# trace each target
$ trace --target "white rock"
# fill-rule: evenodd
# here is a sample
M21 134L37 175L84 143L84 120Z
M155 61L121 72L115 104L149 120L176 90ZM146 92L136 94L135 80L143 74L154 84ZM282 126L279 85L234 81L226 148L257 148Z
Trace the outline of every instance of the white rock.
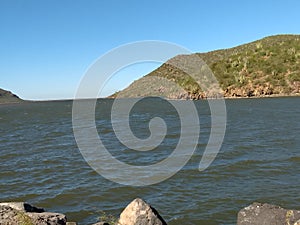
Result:
M118 225L166 225L166 223L163 219L158 213L157 211L144 201L142 199L136 198L138 199L133 200L124 210L121 214L118 223Z

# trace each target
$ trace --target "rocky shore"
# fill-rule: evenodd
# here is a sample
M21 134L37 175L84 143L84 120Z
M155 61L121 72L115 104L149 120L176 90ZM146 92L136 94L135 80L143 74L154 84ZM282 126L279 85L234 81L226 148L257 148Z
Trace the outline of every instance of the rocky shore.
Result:
M46 212L44 209L36 207L24 202L9 202L5 203L0 203L0 225L75 225L78 223L68 221L66 216L60 213ZM237 219L237 225L300 225L300 210L288 210L275 205L259 203L254 203L238 211ZM143 200L139 198L132 201L123 211L120 215L119 219L113 222L109 221L101 221L92 225L167 225L163 218L159 215L158 211Z

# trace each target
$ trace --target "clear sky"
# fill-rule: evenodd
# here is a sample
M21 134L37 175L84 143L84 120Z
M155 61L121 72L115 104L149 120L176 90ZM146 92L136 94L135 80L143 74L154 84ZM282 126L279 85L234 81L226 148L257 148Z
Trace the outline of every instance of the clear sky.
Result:
M97 58L113 48L129 42L148 40L159 40L172 42L185 47L194 52L202 52L231 47L258 39L266 36L278 34L300 34L300 0L254 0L250 1L210 0L203 1L199 0L172 1L156 0L147 1L127 0L6 0L0 0L0 88L8 89L25 99L64 99L73 97L81 78L89 67ZM127 76L121 76L108 87L105 94L109 94L125 86L138 77L150 71L159 65L154 63L144 66L137 66L127 70Z

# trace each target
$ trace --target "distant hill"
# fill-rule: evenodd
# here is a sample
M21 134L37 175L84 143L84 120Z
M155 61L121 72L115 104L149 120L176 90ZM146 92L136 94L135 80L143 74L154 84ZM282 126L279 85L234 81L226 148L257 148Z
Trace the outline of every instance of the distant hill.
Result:
M24 101L21 99L16 95L11 92L0 88L0 104L13 103L19 103Z
M210 97L214 96L207 90L203 90L194 80L202 81L205 74L198 70L193 79L183 71L174 66L170 65L169 61L179 61L188 68L193 62L195 56L201 57L211 70L219 82L221 89L218 94L228 97L258 97L282 95L300 95L300 35L277 35L264 38L253 42L228 49L218 50L205 53L198 53L190 55L180 55L173 58L142 78L135 81L128 87L121 91L109 97L131 97L154 96L162 96L173 99L196 99ZM180 88L175 88L170 86L172 81L178 84ZM181 87L185 90L180 90Z

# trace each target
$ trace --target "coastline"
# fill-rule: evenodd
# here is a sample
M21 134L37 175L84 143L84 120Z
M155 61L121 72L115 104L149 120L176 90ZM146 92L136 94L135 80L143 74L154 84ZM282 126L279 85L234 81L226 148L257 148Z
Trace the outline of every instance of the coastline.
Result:
M296 97L300 97L300 93L295 93L297 94L274 94L270 95L252 96L249 97L245 96L226 96L218 98L209 98L195 99L175 98L169 98L163 97L168 100L181 100L179 101L188 100L196 101L199 100L206 100L223 99L227 100L244 99L254 99L273 98L281 98ZM61 102L72 101L75 99L55 99L53 100L21 100L17 102L1 102L1 99L0 102L0 106L11 105L15 105L31 103L37 103L56 102ZM105 99L113 100L117 98L115 98L109 97L105 97L103 98L97 98L97 100L107 100ZM139 98L150 97L161 97L163 96L144 96ZM119 99L136 99L134 98L118 98ZM81 99L84 100L94 100L92 99Z
M240 97L234 96L230 97L228 96L223 98L226 99L253 99L270 98L278 98L295 97L300 97L300 93L295 93L297 94L278 94L266 95L258 96L244 97Z
M269 95L253 96L247 97L249 96L225 96L221 97L205 98L194 99L188 98L169 98L162 96L150 96L132 97L125 97L117 98L113 97L99 98L102 99L112 99L110 100L117 99L125 99L137 99L147 97L161 97L168 100L177 101L184 101L189 100L193 101L204 100L214 100L222 99L226 100L243 99L254 99L273 98L281 98L296 97L300 97L300 93L295 93L297 94L275 94Z

